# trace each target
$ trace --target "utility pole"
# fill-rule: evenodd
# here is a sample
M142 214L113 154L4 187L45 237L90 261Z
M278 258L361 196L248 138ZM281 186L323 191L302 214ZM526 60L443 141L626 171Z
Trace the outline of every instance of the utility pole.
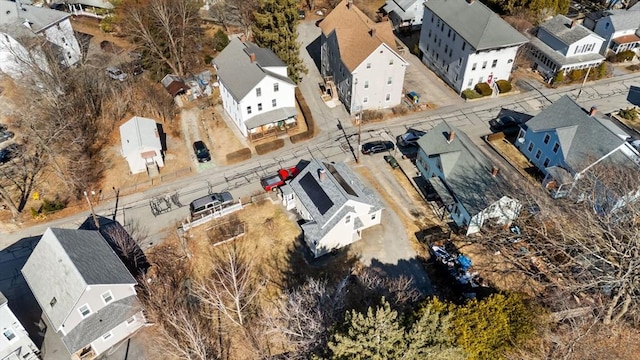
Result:
M96 229L99 229L100 227L98 219L96 215L91 201L88 195L87 191L84 191L84 195L89 205Z
M356 120L358 123L358 142L356 152L356 163L360 163L361 159L361 124L362 120L361 118L361 114L359 111L357 103L356 91L358 82L357 78L354 79L354 84L353 97L355 105L355 112L356 112L355 116Z
M588 78L588 76L592 67L588 67L588 69L581 85L578 93L575 100L577 100L581 94L581 93L586 82Z

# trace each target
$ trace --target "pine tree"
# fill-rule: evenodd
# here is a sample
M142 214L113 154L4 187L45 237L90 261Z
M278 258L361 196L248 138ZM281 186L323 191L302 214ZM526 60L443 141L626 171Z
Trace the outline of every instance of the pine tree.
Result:
M370 306L366 315L353 310L347 312L344 322L344 328L333 336L328 348L333 352L333 359L361 359L380 360L401 358L406 346L404 328L400 325L397 312L392 310L388 302L382 298L382 304L374 309Z
M259 0L259 9L254 13L255 21L252 29L254 40L258 46L271 49L274 53L288 65L288 75L294 82L299 83L303 74L306 74L307 70L300 58L300 45L297 40L297 34L298 14L297 10L298 4L298 0Z
M442 303L436 297L427 302L425 306L418 312L417 319L406 336L408 348L403 358L414 360L422 359L455 360L467 358L462 349L455 345L455 340L450 331L453 324L452 313L453 307Z

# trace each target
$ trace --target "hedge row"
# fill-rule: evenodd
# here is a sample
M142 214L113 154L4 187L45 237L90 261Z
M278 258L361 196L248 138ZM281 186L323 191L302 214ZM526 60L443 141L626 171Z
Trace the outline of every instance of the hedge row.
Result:
M294 135L290 137L290 141L293 143L304 141L312 138L315 134L316 129L314 120L309 107L301 92L297 86L295 89L295 97L299 107L305 120L307 126L307 130L305 132Z
M510 82L506 80L499 80L495 82L498 88L500 93L507 93L511 91L512 90L512 86Z
M469 89L464 90L462 93L463 98L466 99L477 99L482 97L482 95L481 95L474 90L469 88Z
M251 150L250 148L242 148L242 149L229 153L226 155L226 159L229 164L231 164L250 159L252 155Z
M267 153L281 148L284 147L284 139L278 139L265 143L259 144L255 146L256 152L258 155L262 155Z

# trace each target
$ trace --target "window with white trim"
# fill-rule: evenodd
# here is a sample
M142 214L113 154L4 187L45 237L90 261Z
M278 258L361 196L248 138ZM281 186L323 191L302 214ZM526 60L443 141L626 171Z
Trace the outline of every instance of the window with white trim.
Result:
M482 69L486 69L487 65L487 61L484 61L482 65Z
M279 90L279 85L278 83L274 83L273 87L274 91L274 92L278 92Z
M537 158L535 159L540 159L542 153L540 149L538 149L535 156Z
M261 88L256 88L256 96L259 97L261 96Z
M370 69L371 67L371 63L367 63L366 66L367 69Z
M345 223L350 223L351 217L351 215L347 215L345 218Z
M136 321L136 317L134 316L132 316L132 317L126 320L126 325L128 326L132 324Z
M113 301L113 296L111 292L112 291L108 291L102 294L101 295L102 299L105 304L108 304Z
M548 144L550 140L550 136L549 134L545 134L544 138L543 140L544 144Z
M277 101L276 99L272 99L272 107L276 107L277 105Z
M472 71L476 70L477 64L478 63L473 63L471 71L472 69Z
M394 64L394 60L392 59L390 59L389 64L389 65L393 65Z
M553 151L555 153L557 153L559 148L559 144L557 142L554 144Z
M368 97L364 97L363 99L363 103L368 103Z
M91 314L91 310L88 304L84 304L86 305L81 306L78 310L83 318L84 318L90 315Z
M251 114L252 112L251 106L248 106L247 109L247 114Z
M385 102L386 100L387 102L390 101L390 93L387 93L385 98Z
M109 332L107 333L102 336L102 340L105 341L106 341L112 337L112 332Z
M376 214L375 213L371 215L371 220L375 220L376 218Z
M3 333L4 337L9 341L11 341L16 338L16 336L12 329L9 328L9 329L4 330Z
M369 82L367 79L364 84L364 88L366 89L369 88Z
M387 85L391 85L392 83L393 78L392 77L388 77L387 84Z
M258 103L258 111L262 111L262 103Z

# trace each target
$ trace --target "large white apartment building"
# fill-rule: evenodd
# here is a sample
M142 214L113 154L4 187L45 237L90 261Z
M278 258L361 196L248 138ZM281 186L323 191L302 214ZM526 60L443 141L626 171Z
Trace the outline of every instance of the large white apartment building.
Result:
M492 84L501 79L508 80L519 47L526 43L527 39L479 1L469 0L427 0L424 4L424 11L419 46L421 60L448 84L459 93L468 88L472 88L478 83L487 82Z

